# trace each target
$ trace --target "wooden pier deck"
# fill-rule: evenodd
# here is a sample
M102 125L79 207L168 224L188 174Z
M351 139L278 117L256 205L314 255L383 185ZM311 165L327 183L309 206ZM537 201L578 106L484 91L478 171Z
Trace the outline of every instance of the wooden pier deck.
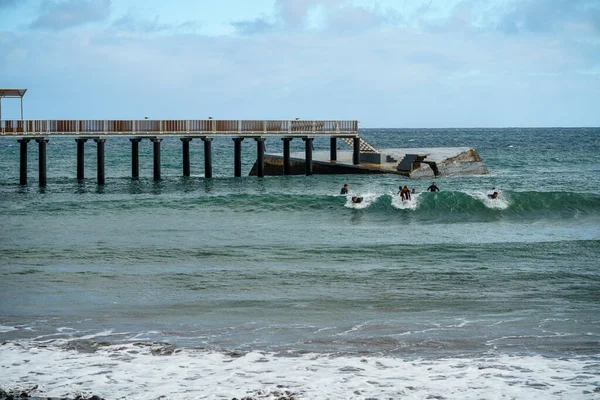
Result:
M340 137L358 137L358 120L215 120L211 119L203 120L143 120L0 120L0 136L5 137L67 136L127 136L142 137L187 136L215 137L220 136L251 137L273 136L294 137L319 136Z
M39 186L46 186L46 145L52 137L74 137L77 144L77 180L84 180L84 149L86 140L94 140L97 148L97 180L102 186L105 182L105 142L110 137L129 137L132 151L132 179L139 178L139 143L144 139L149 139L153 146L154 180L160 180L161 172L160 147L164 138L179 138L182 143L182 154L183 176L190 177L190 142L195 138L201 139L204 146L204 178L212 178L212 142L214 137L232 137L234 142L234 177L241 177L242 141L247 138L256 140L257 158L257 175L263 177L265 141L269 137L282 137L283 151L286 156L284 174L288 174L290 141L300 137L305 143L306 160L312 160L313 140L317 137L329 137L332 159L335 159L337 138L351 142L353 146L353 161L359 163L362 140L359 136L357 120L214 120L209 118L205 120L14 120L0 120L0 137L17 139L20 145L20 185L27 185L27 147L29 142L33 140L38 143L39 159ZM312 162L308 161L305 170L306 175L312 175Z

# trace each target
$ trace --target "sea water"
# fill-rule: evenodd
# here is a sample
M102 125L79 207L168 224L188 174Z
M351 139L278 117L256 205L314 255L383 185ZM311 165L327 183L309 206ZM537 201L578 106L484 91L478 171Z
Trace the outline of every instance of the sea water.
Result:
M76 180L76 144L72 138L51 138L48 147L48 187L37 185L37 144L29 143L29 185L19 186L19 147L15 139L0 138L0 389L32 390L31 395L56 397L97 394L107 399L227 399L236 398L274 399L292 394L296 399L584 399L600 396L600 128L557 129L364 129L360 135L379 148L474 146L490 171L489 175L437 177L438 193L425 193L432 180L416 180L394 175L330 175L233 178L233 141L226 137L213 140L213 179L203 179L203 142L191 141L191 178L181 177L181 142L174 137L162 141L162 180L152 181L152 144L140 142L140 180L131 180L130 142L125 138L109 138L106 143L106 185L97 186L95 142L86 143L86 179ZM248 173L256 157L256 141L243 141L243 171ZM408 207L397 198L399 185L418 191ZM358 208L338 192L348 182L351 194L365 198ZM281 152L281 140L269 137L266 152ZM328 139L315 139L315 149L328 149ZM498 200L486 198L493 186L501 190ZM291 151L302 151L304 142L294 139Z

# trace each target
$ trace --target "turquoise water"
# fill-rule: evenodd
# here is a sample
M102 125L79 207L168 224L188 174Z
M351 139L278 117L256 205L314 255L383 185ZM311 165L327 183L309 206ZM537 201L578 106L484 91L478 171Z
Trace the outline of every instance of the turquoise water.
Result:
M593 128L517 129L363 130L360 135L378 148L474 146L491 173L483 176L452 176L436 178L440 193L422 193L431 182L395 176L349 175L233 178L233 142L227 138L213 140L213 180L203 179L202 141L192 140L192 178L181 178L181 143L175 137L162 142L162 181L152 181L152 146L148 140L140 144L140 180L130 180L130 147L127 138L108 139L106 146L106 185L95 184L95 144L86 144L86 180L76 181L76 145L72 138L51 139L48 146L48 186L37 187L36 145L29 144L29 186L18 186L19 149L15 139L0 139L0 337L0 357L31 357L51 345L54 356L76 349L84 366L84 354L98 353L98 346L112 346L113 356L132 343L171 346L185 352L201 349L194 362L216 354L269 354L282 356L325 355L331 360L373 359L404 360L420 367L427 362L440 366L451 356L468 364L485 358L513 377L494 375L506 388L518 387L531 398L585 398L599 386L600 291L600 129ZM383 383L358 396L351 385L342 385L329 398L400 397ZM481 377L463 379L466 391L446 398L479 398L496 386L481 385ZM275 378L308 398L316 398L309 385L298 381L304 374L296 371ZM101 391L111 399L124 387L81 378L78 390ZM130 399L158 389L132 372L122 372L129 379ZM416 207L402 210L395 198L399 184L418 189ZM46 393L72 394L74 389L52 387L66 372L55 361L48 361L55 371L46 384ZM17 387L29 373L6 367L0 387ZM365 208L355 210L338 190L347 182L352 193L366 197ZM253 140L243 141L243 172L248 173L255 159L256 146ZM572 374L556 380L564 365L548 373L548 363L563 361L573 368ZM157 371L138 358L118 361L145 371ZM267 139L267 152L281 152L281 139ZM240 395L239 384L233 379L222 395ZM501 189L499 202L485 199L492 186ZM201 384L189 398L212 398ZM424 383L417 396L434 393L436 385ZM327 149L328 139L316 139L315 149ZM303 141L294 139L292 151L302 151ZM370 381L382 380L385 373L375 371ZM297 359L310 371L315 361ZM226 368L214 367L213 374L225 374ZM539 379L543 387L525 384ZM443 371L448 380L454 366Z

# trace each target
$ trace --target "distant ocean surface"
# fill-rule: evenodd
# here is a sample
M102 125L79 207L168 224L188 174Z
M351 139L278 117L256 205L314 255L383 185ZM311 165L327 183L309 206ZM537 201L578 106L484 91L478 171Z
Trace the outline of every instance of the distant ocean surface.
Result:
M106 143L106 185L96 185L96 148L93 140L86 143L86 180L76 180L76 144L73 138L50 138L47 154L47 188L37 187L37 143L29 143L29 185L19 186L19 146L15 139L0 137L0 389L23 390L38 386L33 395L57 397L96 394L107 399L277 399L291 394L296 399L600 399L600 128L554 129L364 129L360 135L377 147L475 147L491 173L484 176L444 176L435 180L441 192L425 193L431 182L389 175L332 175L233 178L233 142L230 137L213 140L213 179L203 179L203 142L191 141L192 177L182 178L181 141L172 137L162 142L162 181L152 181L152 145L147 139L140 143L140 180L132 180L129 139L109 138ZM243 141L243 173L247 175L256 157L256 141ZM396 196L400 185L418 190L413 206L405 208ZM365 200L358 209L339 191L344 183ZM266 152L281 153L282 140L269 137ZM315 139L315 150L328 149L328 138ZM501 189L498 200L486 199L492 187ZM292 151L303 151L303 141L292 140Z

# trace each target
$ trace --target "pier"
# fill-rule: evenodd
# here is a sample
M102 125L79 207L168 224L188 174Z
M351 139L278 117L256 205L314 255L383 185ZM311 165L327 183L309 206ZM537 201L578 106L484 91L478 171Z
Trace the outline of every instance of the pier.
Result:
M378 150L360 137L357 120L238 120L215 120L211 118L198 120L151 120L147 119L123 120L23 120L23 97L27 89L0 89L0 138L15 138L20 145L19 183L26 186L28 173L27 168L28 143L33 140L38 144L38 162L39 186L47 186L46 164L48 143L51 138L62 137L72 137L76 143L77 153L77 180L84 180L85 142L96 142L97 164L97 184L105 185L105 142L112 137L128 137L131 144L131 179L139 179L139 143L146 138L153 143L153 180L161 180L161 142L168 138L179 138L182 144L182 173L184 177L190 177L190 142L194 139L201 139L204 149L204 177L209 179L213 177L212 158L212 143L215 138L230 137L234 142L234 177L242 177L242 141L247 139L256 141L256 161L248 175L262 177L266 175L359 174L366 173L371 174L390 173L416 178L427 178L441 175L464 174L484 174L489 173L476 149L466 148L410 149L395 148ZM21 120L2 120L2 98L21 98ZM282 154L265 154L266 139L282 138ZM314 151L313 140L318 137L329 137L330 151ZM301 139L304 143L304 151L299 154L290 154L290 142L294 139ZM338 139L351 149L338 151Z
M194 139L202 139L204 146L205 178L212 178L212 140L221 137L231 137L234 142L234 177L241 177L241 142L245 139L256 140L257 149L255 175L264 177L265 142L267 138L278 137L282 139L283 153L288 155L282 166L282 174L286 175L291 173L289 150L290 141L297 137L305 142L305 162L304 174L309 175L313 174L312 163L313 141L315 137L330 137L331 153L334 162L337 151L337 139L350 140L353 145L354 161L360 165L361 140L358 134L358 120L215 120L210 118L205 120L16 120L0 120L0 138L14 138L20 143L20 185L27 185L27 161L28 143L33 140L38 143L39 159L39 186L46 186L46 145L52 137L73 137L77 147L77 179L84 179L85 173L84 169L85 143L90 140L96 143L97 151L97 180L100 185L105 184L104 159L104 145L107 139L113 137L129 137L131 143L132 179L139 178L139 142L145 138L153 142L153 180L161 180L161 159L160 155L161 143L165 138L179 138L182 143L182 164L183 176L190 176L190 166L189 143Z

